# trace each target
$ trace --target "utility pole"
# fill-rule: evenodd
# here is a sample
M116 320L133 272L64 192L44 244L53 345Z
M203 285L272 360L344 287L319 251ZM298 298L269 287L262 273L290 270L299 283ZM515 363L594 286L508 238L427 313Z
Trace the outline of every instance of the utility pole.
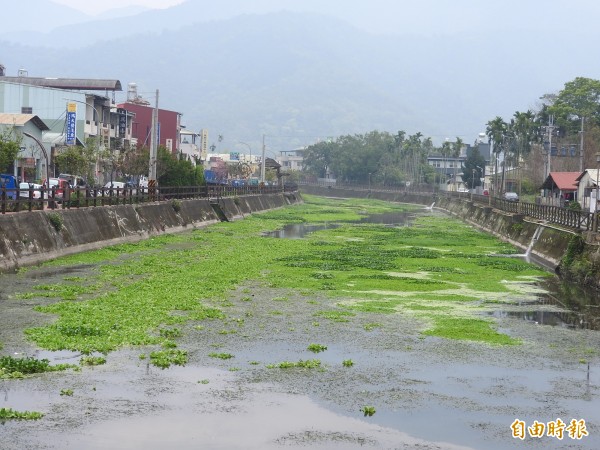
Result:
M151 135L150 138L150 149L149 172L149 176L148 185L149 189L156 187L157 179L157 172L156 168L157 158L157 148L158 144L157 142L158 138L157 134L158 120L158 111L159 95L159 91L157 88L156 92L155 107L152 113Z
M579 172L582 173L584 169L583 167L584 153L584 121L585 117L582 116L581 119L580 143L579 162Z
M263 134L262 150L261 169L261 182L264 183L265 181L265 135Z
M555 126L554 128L553 122L554 118L553 115L550 115L549 120L549 124L547 128L547 129L549 136L549 145L547 155L547 168L545 176L546 179L548 177L551 171L551 162L552 142L552 138L554 130Z

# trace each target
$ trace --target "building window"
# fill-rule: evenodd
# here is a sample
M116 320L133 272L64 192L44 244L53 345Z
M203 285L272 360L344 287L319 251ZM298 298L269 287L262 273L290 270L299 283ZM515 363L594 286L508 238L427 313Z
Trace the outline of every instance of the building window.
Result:
M32 114L33 112L33 111L32 107L21 107L21 113L24 114Z

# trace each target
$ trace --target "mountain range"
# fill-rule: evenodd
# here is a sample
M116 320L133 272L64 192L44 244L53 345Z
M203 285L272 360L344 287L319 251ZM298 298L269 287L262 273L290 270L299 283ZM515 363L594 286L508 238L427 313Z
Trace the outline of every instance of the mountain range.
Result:
M24 67L30 76L119 79L125 88L118 101L125 99L127 83L136 82L139 92L153 103L154 90L159 89L159 107L183 113L182 121L190 130L208 129L211 139L224 136L217 146L231 150L240 140L259 150L263 134L268 148L275 152L345 134L365 133L374 130L420 132L438 142L459 136L469 144L484 130L486 122L499 115L509 120L513 113L535 107L541 95L558 91L577 76L596 78L600 68L594 49L600 33L596 27L584 27L592 19L583 13L579 24L547 29L536 16L529 28L525 16L533 14L530 2L506 2L518 9L509 12L521 18L511 27L501 21L511 15L498 7L503 13L483 23L478 0L460 0L452 4L465 7L465 16L477 22L442 23L436 31L430 25L419 27L398 16L396 25L406 24L402 32L391 33L394 18L384 14L367 16L368 10L343 8L344 2L334 0L319 3L307 0L302 11L297 1L275 0L205 2L191 1L164 10L130 9L110 12L106 18L93 18L45 0L28 0L47 16L42 28L36 14L18 28L11 20L0 35L0 62L11 76ZM18 14L17 2L10 2L6 14ZM372 7L388 5L390 0L373 0ZM556 7L554 0L544 3L547 9ZM441 11L432 20L439 24Z

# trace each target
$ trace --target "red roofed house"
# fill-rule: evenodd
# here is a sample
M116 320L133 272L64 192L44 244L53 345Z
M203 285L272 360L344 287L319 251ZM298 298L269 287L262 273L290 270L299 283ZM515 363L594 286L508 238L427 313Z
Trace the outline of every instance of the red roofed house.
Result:
M577 201L578 180L581 174L580 172L550 172L550 173L540 188L545 190L545 195L542 200L544 204L556 206L566 206L568 202Z

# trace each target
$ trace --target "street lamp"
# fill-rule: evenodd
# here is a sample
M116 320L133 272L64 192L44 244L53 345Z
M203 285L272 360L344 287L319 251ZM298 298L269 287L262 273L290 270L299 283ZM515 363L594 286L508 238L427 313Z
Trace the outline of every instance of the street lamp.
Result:
M252 150L249 144L245 142L241 141L238 141L239 144L242 144L248 147L249 151L249 156L250 154L249 160L250 158L250 163L252 163Z
M49 160L48 155L45 148L41 142L35 137L29 133L27 132L23 132L23 135L35 141L36 143L40 148L45 158L46 162L46 181L48 184L48 188L50 187L49 180Z
M600 179L600 152L597 152L596 155L597 168L596 181L596 194L594 212L595 212L594 217L594 227L593 231L597 233L598 219L598 199L600 191L599 183Z
M265 179L266 166L265 157L265 153L266 149L265 144L265 136L263 133L262 148L262 153L261 158L262 156L261 163L261 183L263 183L264 185Z

